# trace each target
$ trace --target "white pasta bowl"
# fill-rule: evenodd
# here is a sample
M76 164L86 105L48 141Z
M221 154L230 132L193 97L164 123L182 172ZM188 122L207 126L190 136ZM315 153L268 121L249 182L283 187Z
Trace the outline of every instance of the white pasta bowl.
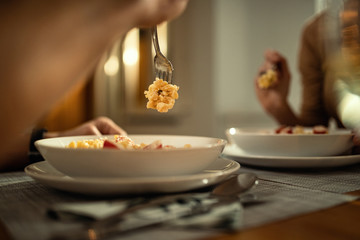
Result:
M171 145L175 147L174 149L132 150L125 150L104 148L100 149L75 149L66 147L71 141L79 141L100 138L97 136L79 136L52 138L39 140L35 142L36 147L48 163L59 171L71 177L96 177L100 178L117 177L133 177L174 176L191 174L196 173L204 169L216 160L222 152L227 142L223 139L195 136L169 135L128 135L137 144L143 143L148 144L160 139L164 145ZM183 148L187 144L191 144L191 148ZM114 135L102 136L111 139Z
M325 134L311 134L307 133L301 134L276 134L275 129L233 128L228 128L225 132L230 144L234 144L246 154L260 156L277 156L300 157L318 157L339 155L344 153L353 146L352 139L353 135L350 130L330 130Z

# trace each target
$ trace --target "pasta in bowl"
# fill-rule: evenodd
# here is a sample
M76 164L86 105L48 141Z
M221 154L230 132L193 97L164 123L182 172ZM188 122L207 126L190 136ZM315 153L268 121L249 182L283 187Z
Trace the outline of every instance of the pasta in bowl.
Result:
M221 154L225 146L227 141L223 139L197 136L169 135L128 135L129 140L127 143L121 142L116 142L114 134L101 137L95 136L80 136L52 138L39 140L34 143L47 162L59 171L71 177L98 177L102 178L121 177L142 177L165 176L174 176L192 174L201 171L215 161ZM78 144L89 145L95 144L89 147L79 147Z

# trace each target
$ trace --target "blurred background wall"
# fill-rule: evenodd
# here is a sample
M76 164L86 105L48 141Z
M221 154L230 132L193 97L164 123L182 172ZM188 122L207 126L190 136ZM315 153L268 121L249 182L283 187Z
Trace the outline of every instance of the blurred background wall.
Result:
M106 54L88 85L79 87L67 96L44 121L50 130L61 130L74 126L87 119L102 115L110 117L130 134L177 134L225 137L224 130L229 127L273 127L277 124L263 112L256 98L254 90L254 78L263 60L263 54L266 49L272 48L278 50L287 58L292 74L292 80L290 92L290 103L297 112L299 108L301 92L297 67L297 57L299 40L303 24L314 14L326 5L327 0L210 0L190 0L188 7L182 16L168 24L167 33L168 38L167 55L175 67L173 83L180 87L179 97L173 109L166 113L159 113L154 110L146 109L146 100L143 94L144 89L139 88L139 84L130 84L122 58L123 50L121 40ZM140 55L141 71L149 72L149 67L143 59L152 43L148 30L142 30L139 35L138 45L143 49ZM115 67L115 74L105 73L108 65ZM137 94L133 94L134 88L138 89ZM148 57L147 61L152 61L152 57Z

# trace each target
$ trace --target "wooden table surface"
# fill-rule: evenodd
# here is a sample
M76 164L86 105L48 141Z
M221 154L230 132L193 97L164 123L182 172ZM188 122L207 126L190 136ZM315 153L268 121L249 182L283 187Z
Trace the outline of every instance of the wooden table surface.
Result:
M243 239L260 240L264 239L268 240L295 239L321 239L332 240L339 239L343 240L350 239L360 239L360 198L359 200L343 204L338 206L323 210L280 221L243 231L230 234L217 235L216 237L209 237L200 240L234 240ZM0 240L11 240L11 237L3 223L0 222ZM356 191L348 194L360 196L360 191Z
M338 240L355 239L360 240L360 198L359 200L344 204L324 210L319 211L281 221L276 222L240 232L211 238L206 238L206 240L236 240L241 239L262 240L301 239ZM360 196L360 191L350 192L351 195Z

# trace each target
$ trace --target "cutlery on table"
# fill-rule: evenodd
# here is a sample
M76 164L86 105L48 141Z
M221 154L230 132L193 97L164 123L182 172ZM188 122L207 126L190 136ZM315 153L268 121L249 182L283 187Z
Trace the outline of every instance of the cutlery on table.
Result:
M87 225L87 229L83 229L55 235L53 239L99 239L113 235L141 228L159 225L166 222L180 218L206 213L217 207L237 202L241 203L239 196L244 193L257 184L257 176L252 173L242 173L233 176L218 185L209 193L191 193L179 194L161 197L156 198L147 203L141 203L109 216L95 221ZM169 211L169 214L164 214L160 217L151 218L151 221L137 222L136 224L124 224L121 220L138 212L142 212L143 215L150 214L156 214L157 211L165 211Z

